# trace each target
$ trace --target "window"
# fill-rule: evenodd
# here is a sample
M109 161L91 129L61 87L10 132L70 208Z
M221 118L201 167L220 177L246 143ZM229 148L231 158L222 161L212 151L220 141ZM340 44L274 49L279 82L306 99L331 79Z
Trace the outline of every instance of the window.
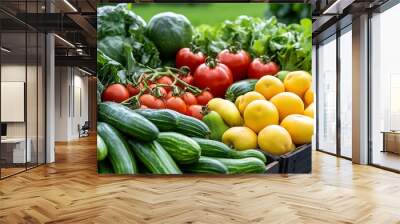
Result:
M336 88L336 36L334 35L321 44L319 45L318 52L318 92L317 96L318 102L318 110L317 114L318 124L318 149L324 151L332 153L336 153L336 95L337 97Z
M351 26L347 26L344 30L341 31L340 42L340 154L345 157L352 158L352 35Z
M398 57L398 52L400 52L400 46L398 42L399 37L398 32L394 27L398 27L398 21L400 21L400 6L399 4L379 14L375 14L371 19L371 87L370 111L371 129L372 153L371 155L373 164L386 167L391 169L400 170L400 103L399 99L400 91L400 67Z

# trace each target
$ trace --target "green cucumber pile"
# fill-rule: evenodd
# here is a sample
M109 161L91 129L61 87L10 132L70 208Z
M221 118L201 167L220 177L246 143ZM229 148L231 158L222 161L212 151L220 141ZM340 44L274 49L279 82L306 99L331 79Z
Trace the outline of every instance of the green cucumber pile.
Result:
M263 153L253 149L238 151L218 141L210 139L210 131L207 125L198 119L167 109L156 110L152 109L139 109L133 110L121 104L110 102L106 102L98 104L99 121L97 127L97 133L98 173L103 174L179 174L185 173L224 174L265 173L267 160Z

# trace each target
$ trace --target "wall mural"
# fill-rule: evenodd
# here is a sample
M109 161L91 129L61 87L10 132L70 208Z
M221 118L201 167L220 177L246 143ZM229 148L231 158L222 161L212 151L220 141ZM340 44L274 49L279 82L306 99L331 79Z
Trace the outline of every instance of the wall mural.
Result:
M98 118L97 133L97 149L98 173L103 174L195 174L311 173L311 142L314 131L314 111L311 69L312 34L311 9L309 4L226 3L157 4L115 4L99 5L97 13Z

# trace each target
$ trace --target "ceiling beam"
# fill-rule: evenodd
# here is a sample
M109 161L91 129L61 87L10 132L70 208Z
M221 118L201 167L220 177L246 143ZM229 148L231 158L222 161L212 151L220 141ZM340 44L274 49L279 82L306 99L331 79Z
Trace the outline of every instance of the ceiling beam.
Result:
M92 71L96 71L97 64L96 62L96 58L91 56L55 56L55 65L58 66L71 66L82 67L86 67L92 70Z
M68 14L67 16L72 20L79 26L80 26L85 33L86 38L86 42L91 46L96 46L96 29L90 24L86 18L79 14Z

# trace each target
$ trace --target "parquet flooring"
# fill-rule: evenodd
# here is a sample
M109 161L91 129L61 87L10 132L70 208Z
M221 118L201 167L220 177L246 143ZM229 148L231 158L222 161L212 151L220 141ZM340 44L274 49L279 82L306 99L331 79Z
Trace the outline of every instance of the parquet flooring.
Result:
M166 223L170 224L191 223L209 223L213 224L240 223L364 223L378 224L400 223L400 175L368 166L352 165L351 162L318 152L313 153L313 173L309 175L267 175L224 177L160 177L98 176L96 172L96 161L95 138L91 137L68 144L58 144L56 152L57 163L40 167L7 179L0 181L0 223L146 223Z

